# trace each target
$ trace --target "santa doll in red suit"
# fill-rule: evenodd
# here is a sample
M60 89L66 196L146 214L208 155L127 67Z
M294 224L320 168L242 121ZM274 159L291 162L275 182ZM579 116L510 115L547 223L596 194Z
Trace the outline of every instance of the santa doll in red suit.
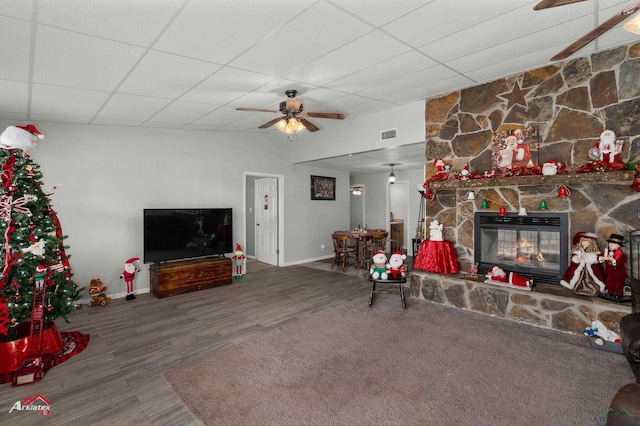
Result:
M533 287L533 280L527 278L519 274L512 272L506 272L497 266L494 266L487 271L486 277L490 280L512 285L518 287L529 288Z
M611 130L605 130L601 133L599 142L595 145L599 153L599 160L609 163L621 163L620 154L623 148L621 141L618 143L615 133Z
M597 296L600 292L604 292L606 287L605 284L603 271L599 259L601 253L597 243L599 237L595 234L586 232L578 232L572 239L573 244L571 262L559 284L574 291L575 294L590 296Z
M136 262L139 262L140 258L134 257L136 258L131 258L125 261L124 266L124 270L120 276L121 279L124 279L127 289L127 294L125 298L127 300L132 300L136 298L133 289L133 284L135 277L135 273L140 271L135 265Z
M604 263L605 271L605 283L608 296L613 296L619 298L623 296L623 289L626 277L627 277L625 265L627 258L626 254L619 249L624 242L624 237L617 234L612 234L608 240L608 247L604 252L603 256L599 256L599 261Z

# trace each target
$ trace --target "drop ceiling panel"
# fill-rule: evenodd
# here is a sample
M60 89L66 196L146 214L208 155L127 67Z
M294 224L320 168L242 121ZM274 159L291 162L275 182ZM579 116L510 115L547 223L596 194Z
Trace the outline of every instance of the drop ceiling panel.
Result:
M98 38L42 26L38 26L38 31L33 75L35 83L40 83L98 90L113 90L130 71L136 62L144 52L142 48Z
M338 6L345 9L354 15L376 26L381 26L423 6L430 1L418 0L388 1L389 0L370 0L366 1L358 0L340 0Z
M0 79L23 81L27 81L29 77L31 48L30 41L31 25L27 22L0 16L0 58L4 58L0 62Z
M82 118L84 122L89 122L98 112L110 96L108 92L38 84L34 84L33 88L31 108L31 113L44 115L48 114L60 117L71 117L76 116Z
M203 103L179 101L174 101L147 120L147 124L160 123L165 122L179 125L182 126L200 118L212 112L212 110L217 109L218 107Z
M40 23L66 30L142 46L149 46L173 15L178 11L184 2L183 0L165 0L161 1L141 0L119 0L97 1L75 0L39 0L40 8L38 18Z
M263 72L286 77L294 70L330 52L371 31L371 27L350 15L345 14L327 3L319 2L298 16L284 27L274 32L231 63L231 65L257 72ZM327 25L328 20L332 25Z
M403 78L407 75L423 69L432 67L437 64L435 61L423 54L414 50L411 50L369 67L329 83L326 86L336 90L346 90L350 92L360 92L374 87L392 80Z
M363 36L294 71L287 76L291 79L307 81L319 85L330 83L344 75L348 75L368 68L381 63L409 50L408 46L385 34L378 32L371 32ZM340 68L330 66L337 63L342 64Z
M194 0L189 2L185 8L161 37L154 47L157 49L222 64L226 64L282 27L311 4L312 0L288 0L276 2L254 1L229 1ZM281 43L286 39L272 40L273 43Z
M181 99L187 101L205 102L219 105L223 105L242 97L246 92L250 92L272 81L273 77L266 75L228 67L224 67L219 70L184 94Z
M111 120L146 121L159 112L163 108L171 101L165 99L145 97L125 94L115 94L109 100L95 119Z
M180 96L210 76L221 67L213 63L155 51L151 51L146 54L118 88L118 92L123 93L174 99ZM161 74L156 70L162 70Z

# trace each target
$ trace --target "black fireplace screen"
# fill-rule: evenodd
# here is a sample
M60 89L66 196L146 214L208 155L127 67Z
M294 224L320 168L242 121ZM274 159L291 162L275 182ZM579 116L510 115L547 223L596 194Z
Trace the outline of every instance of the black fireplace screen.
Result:
M496 213L478 212L475 217L474 238L474 259L478 266L479 272L483 274L493 266L498 266L508 272L516 272L534 280L534 283L558 284L567 266L569 252L568 245L568 236L567 215L560 213L547 214L543 213L532 213L526 216L519 216L512 214L505 216L501 216Z

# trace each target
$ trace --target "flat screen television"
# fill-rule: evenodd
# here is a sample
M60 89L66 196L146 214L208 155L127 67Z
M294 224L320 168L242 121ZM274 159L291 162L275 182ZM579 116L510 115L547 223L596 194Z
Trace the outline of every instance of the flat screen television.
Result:
M143 263L156 263L184 259L211 256L220 256L233 251L232 208L173 209L144 209L143 220L144 241L143 256Z

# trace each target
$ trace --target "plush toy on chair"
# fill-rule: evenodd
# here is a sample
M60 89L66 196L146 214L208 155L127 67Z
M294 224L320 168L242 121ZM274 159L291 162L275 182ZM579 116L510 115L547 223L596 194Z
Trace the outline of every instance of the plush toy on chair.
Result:
M406 277L406 273L404 265L404 260L408 257L402 252L397 250L389 257L389 262L388 275L390 279L396 280L400 280Z
M385 254L382 250L378 250L372 257L373 263L370 268L370 274L371 278L384 280L388 279L388 275L387 271L388 267L387 258Z

